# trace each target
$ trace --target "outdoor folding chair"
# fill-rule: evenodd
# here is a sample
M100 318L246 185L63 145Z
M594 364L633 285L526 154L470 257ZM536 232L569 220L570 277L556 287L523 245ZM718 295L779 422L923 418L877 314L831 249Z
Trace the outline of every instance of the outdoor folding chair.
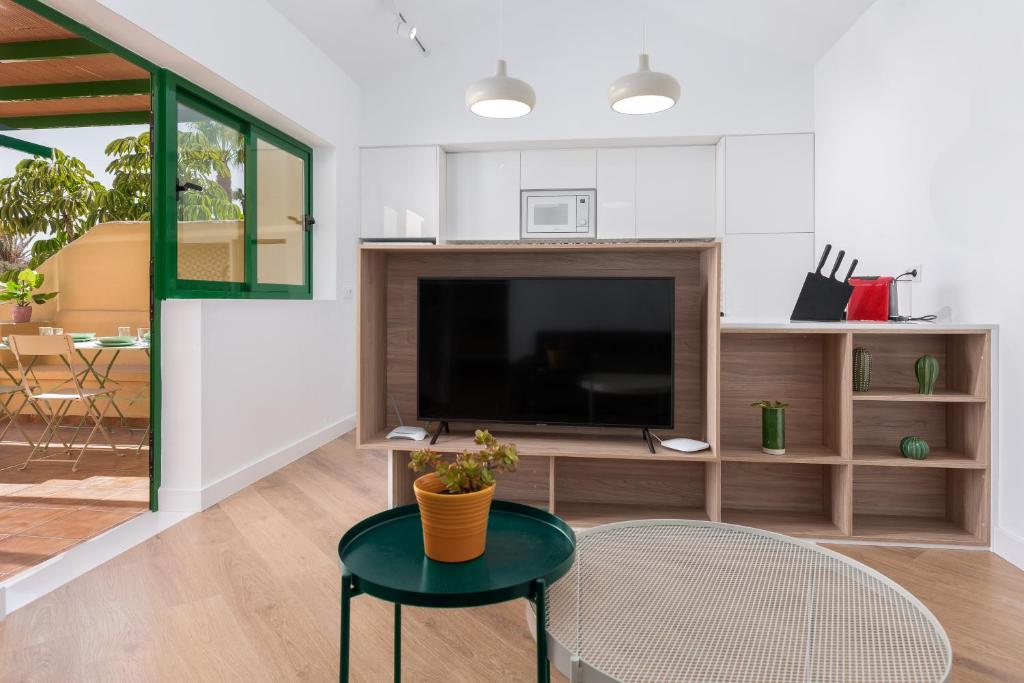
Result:
M69 444L65 443L65 451L70 457L75 449L75 441L90 419L93 425L88 437L78 450L77 456L72 459L45 458L46 462L73 462L72 471L76 471L80 460L99 431L104 435L113 452L117 451L110 433L102 423L117 390L113 388L83 388L72 363L74 348L71 336L45 336L11 335L9 339L10 349L16 359L21 377L21 390L25 395L27 403L35 407L46 423L42 434L20 469L24 470L31 461L44 459L35 455L41 451L44 456L73 404L81 401L83 413ZM54 356L60 358L70 373L70 378L48 391L30 385L28 379L28 369L38 356ZM97 404L100 399L107 401L101 411Z
M0 442L2 442L6 436L12 425L14 425L28 444L34 446L35 444L21 426L18 419L21 409L26 404L22 403L17 410L12 410L11 403L14 401L22 394L23 390L21 386L4 385L0 385L0 420L5 421L3 426L0 430Z

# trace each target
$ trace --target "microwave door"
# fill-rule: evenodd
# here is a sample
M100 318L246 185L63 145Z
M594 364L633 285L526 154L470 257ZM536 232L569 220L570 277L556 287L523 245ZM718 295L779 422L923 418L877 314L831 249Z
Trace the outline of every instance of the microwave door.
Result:
M527 232L538 233L551 233L576 232L576 217L575 196L546 196L544 197L528 197L527 202L528 221L527 226Z

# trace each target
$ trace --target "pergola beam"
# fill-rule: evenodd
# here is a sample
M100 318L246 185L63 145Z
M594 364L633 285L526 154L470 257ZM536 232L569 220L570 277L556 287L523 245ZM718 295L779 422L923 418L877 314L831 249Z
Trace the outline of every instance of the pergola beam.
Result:
M36 85L0 86L0 101L32 101L105 96L149 94L150 90L150 79L128 79L122 80L80 82Z
M0 134L0 146L41 157L48 158L52 158L53 154L53 149L45 146L11 137L6 135Z
M80 38L60 39L0 44L0 62L11 62L43 60L101 54L106 54L107 50L87 40Z
M0 130L62 128L142 124L150 123L150 111L144 111L108 112L40 116L8 117L0 118Z

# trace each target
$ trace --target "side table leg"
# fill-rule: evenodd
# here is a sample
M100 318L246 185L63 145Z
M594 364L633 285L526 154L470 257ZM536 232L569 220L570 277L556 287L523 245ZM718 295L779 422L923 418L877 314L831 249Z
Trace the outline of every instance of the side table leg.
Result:
M401 604L396 602L394 606L394 662L393 667L395 683L400 683L401 675Z
M534 599L536 611L537 654L537 683L550 683L550 672L547 654L546 621L546 582L542 579L537 579L535 583L535 594Z
M348 573L343 573L341 587L341 617L340 640L340 662L339 681L342 683L347 683L349 674L349 651L350 629L350 603L352 590L351 581L351 577Z

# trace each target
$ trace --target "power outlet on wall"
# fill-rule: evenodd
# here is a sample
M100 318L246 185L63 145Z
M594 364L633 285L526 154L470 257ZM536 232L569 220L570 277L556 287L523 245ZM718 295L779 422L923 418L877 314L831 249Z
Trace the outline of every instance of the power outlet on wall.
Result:
M354 297L354 287L350 285L347 285L342 287L342 299L347 301L348 300L352 300Z

